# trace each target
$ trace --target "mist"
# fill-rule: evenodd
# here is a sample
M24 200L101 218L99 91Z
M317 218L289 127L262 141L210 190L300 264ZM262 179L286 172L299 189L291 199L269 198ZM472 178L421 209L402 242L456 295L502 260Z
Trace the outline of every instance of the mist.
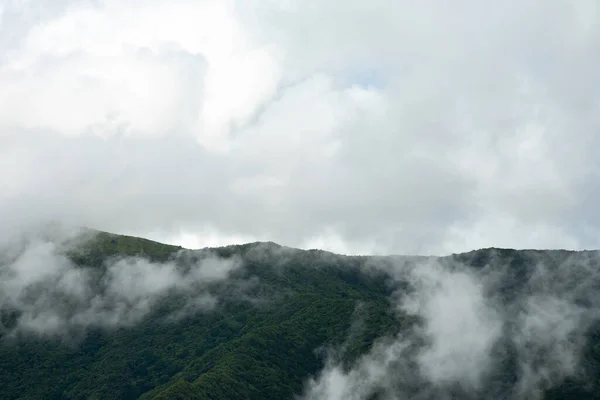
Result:
M333 351L325 352L324 369L307 380L301 398L309 400L436 399L453 398L494 399L498 398L535 399L567 380L585 382L588 371L585 359L587 336L599 326L600 293L599 252L520 251L489 249L445 257L381 257L359 258L364 274L386 273L391 285L390 307L404 322L397 335L379 337L368 352L351 363L344 362L344 352L355 332L361 329L366 310L358 304L348 341ZM176 251L167 262L158 262L139 256L107 258L100 266L78 265L68 255L94 238L94 231L70 228L60 225L45 225L0 242L0 336L7 338L29 335L68 338L79 337L90 329L115 329L132 327L159 310L163 322L174 323L179 318L199 312L219 312L218 306L227 294L218 285L234 284L236 299L251 299L244 290L256 283L251 276L234 277L247 263L272 265L281 274L300 257L307 265L344 267L343 256L321 251L304 252L270 243L256 243L230 257L221 257L209 249Z
M600 276L596 267L600 258L597 252L572 253L566 251L507 253L502 257L495 251L489 250L490 258L482 263L467 256L424 259L411 264L398 264L391 272L396 283L409 286L395 292L390 304L399 315L414 317L417 322L410 326L405 326L397 336L380 338L365 355L348 367L337 359L328 358L322 371L307 381L302 398L307 400L428 399L461 398L494 399L498 398L535 399L542 397L543 392L559 385L567 379L584 382L587 374L584 356L587 335L598 320Z
M142 257L118 257L105 260L102 266L96 267L76 265L67 255L68 251L94 238L94 233L86 230L53 227L35 233L25 233L3 243L0 262L0 336L13 336L19 334L35 334L45 336L62 336L83 333L91 328L101 328L112 329L132 326L153 312L168 295L175 295L179 299L175 310L169 317L180 317L194 312L213 310L219 302L219 292L213 289L215 284L226 281L234 271L242 267L242 261L238 257L222 258L209 251L193 252L194 260L181 262L189 254L181 252L174 255L173 260L164 263L154 262Z

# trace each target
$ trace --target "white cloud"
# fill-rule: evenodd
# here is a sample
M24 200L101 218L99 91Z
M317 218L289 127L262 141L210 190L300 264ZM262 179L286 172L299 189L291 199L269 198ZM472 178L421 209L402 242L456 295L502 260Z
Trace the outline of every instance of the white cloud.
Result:
M47 237L38 232L25 237L21 247L13 241L3 242L0 264L0 309L4 313L17 312L18 318L15 326L0 325L0 334L30 333L53 336L78 334L90 328L115 328L134 325L149 314L166 295L186 295L180 309L171 310L171 318L201 310L209 310L215 307L221 294L211 290L209 285L228 279L232 271L241 267L242 261L235 257L223 259L207 253L197 254L199 260L184 267L178 266L176 262L157 263L140 258L132 257L108 260L98 269L77 266L65 255L65 251L72 248L68 241L84 239L49 231Z
M502 322L499 314L484 296L484 286L471 271L447 271L435 262L430 264L418 265L413 273L417 295L404 302L401 307L410 314L421 315L425 318L424 335L432 343L418 356L418 363L423 375L428 377L431 382L440 385L461 381L471 389L478 389L481 378L491 361L491 349L502 333Z
M555 253L520 253L514 261L509 254L497 259L492 251L486 266L468 267L452 258L416 260L414 264L400 262L388 270L396 279L399 289L393 303L402 321L402 331L395 336L379 338L367 352L353 362L341 362L339 355L326 359L324 368L314 377L308 379L302 398L314 400L350 399L355 400L369 399L377 395L384 399L424 399L461 398L494 399L498 398L535 399L542 398L543 390L559 386L567 377L586 380L582 357L590 327L597 326L599 299L596 288L599 282L597 263L598 252L568 255ZM418 317L416 325L412 325L408 316ZM372 266L379 267L374 259Z
M211 1L108 1L5 2L0 22L0 212L14 219L51 218L122 232L174 238L211 231L223 242L240 238L266 238L294 246L314 243L351 252L438 253L495 245L518 247L596 247L600 222L594 210L600 193L597 131L600 127L599 98L600 19L595 1L531 0L489 4L468 0L448 4L438 0L415 4L383 0L364 2L311 1L263 2Z

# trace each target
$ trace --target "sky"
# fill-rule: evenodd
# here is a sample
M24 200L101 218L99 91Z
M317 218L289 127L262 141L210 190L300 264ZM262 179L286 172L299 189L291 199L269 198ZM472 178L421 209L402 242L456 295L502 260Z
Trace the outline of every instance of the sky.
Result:
M446 254L484 247L600 249L600 156L600 5L594 0L421 1L245 0L148 1L130 0L0 0L0 205L1 235L11 235L23 226L52 221L141 236L194 248L262 240L303 248L320 248L348 254Z

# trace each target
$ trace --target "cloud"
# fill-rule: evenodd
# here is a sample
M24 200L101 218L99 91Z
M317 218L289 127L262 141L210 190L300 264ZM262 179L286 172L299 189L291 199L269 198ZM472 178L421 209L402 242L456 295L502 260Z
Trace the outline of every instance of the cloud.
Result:
M91 328L115 328L132 326L159 308L167 295L183 297L182 306L166 313L174 318L200 310L212 310L218 303L222 294L214 290L214 284L228 280L231 273L241 267L242 261L236 257L220 258L208 252L198 252L193 262L182 262L182 257L190 257L179 253L173 261L160 263L137 257L123 257L107 260L101 267L77 266L67 257L66 252L73 249L74 244L90 238L77 235L61 235L51 231L48 238L38 233L26 239L18 249L13 242L6 246L10 252L3 252L4 259L0 261L0 312L3 318L0 324L0 334L7 335L26 333L53 336L75 335Z
M0 214L27 219L31 214L106 230L178 240L184 235L199 243L218 238L222 245L237 238L267 239L302 248L317 243L347 252L440 254L487 246L597 248L598 242L597 200L600 165L594 151L598 146L598 99L600 39L597 6L595 1L529 0L490 5L471 0L448 3L438 0L413 5L389 0L337 2L333 1L242 2L205 0L196 2L64 1L49 3L36 1L3 3L0 32Z
M338 357L326 357L324 369L307 381L302 398L314 400L350 399L361 400L375 398L388 399L479 398L500 398L531 399L542 398L543 391L559 386L567 377L577 382L586 381L589 368L583 357L586 350L586 337L599 320L600 299L597 294L600 277L597 270L598 253L550 253L530 252L500 255L486 249L489 259L479 268L466 256L419 260L406 264L398 264L391 272L400 287L393 303L399 315L417 317L415 324L406 318L402 330L394 337L381 337L369 351L350 365Z
M422 334L429 344L419 355L417 361L422 374L428 377L433 383L442 385L459 381L470 387L477 388L485 371L485 367L489 365L492 346L501 334L502 324L499 314L484 296L483 283L468 270L448 271L435 262L431 264L418 265L412 273L413 285L416 294L405 299L400 308L407 313L422 316L425 320Z

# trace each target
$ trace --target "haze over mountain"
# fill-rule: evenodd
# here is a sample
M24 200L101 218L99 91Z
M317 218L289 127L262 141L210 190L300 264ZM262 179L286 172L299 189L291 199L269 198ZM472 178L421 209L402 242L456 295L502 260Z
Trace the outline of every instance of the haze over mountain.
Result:
M201 250L189 250L136 238L87 230L66 232L54 229L41 234L33 233L3 248L0 264L0 398L14 399L326 399L597 399L600 379L599 251L531 250L486 249L444 257L386 256L343 256L319 250L304 251L263 242Z

